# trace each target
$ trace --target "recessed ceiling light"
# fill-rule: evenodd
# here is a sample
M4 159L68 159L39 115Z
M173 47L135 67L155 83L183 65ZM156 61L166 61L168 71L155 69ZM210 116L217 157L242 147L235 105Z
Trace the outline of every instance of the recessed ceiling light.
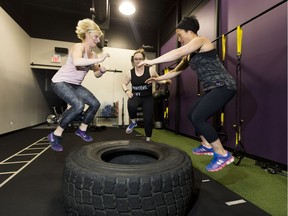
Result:
M125 1L127 2L123 2L119 7L120 12L125 15L130 15L134 14L136 10L134 6L131 2Z

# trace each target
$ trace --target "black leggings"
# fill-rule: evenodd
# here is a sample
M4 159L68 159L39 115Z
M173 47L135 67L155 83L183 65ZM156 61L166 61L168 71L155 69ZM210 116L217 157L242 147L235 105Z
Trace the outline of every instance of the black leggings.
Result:
M225 86L220 87L211 90L200 97L194 102L188 114L188 117L192 123L196 130L196 133L203 136L210 144L218 139L218 135L216 131L213 126L209 123L207 121L211 116L217 112L228 102L229 102L236 93L235 91L229 89Z
M128 110L130 119L136 119L137 117L137 109L138 107L142 107L143 116L144 124L144 128L146 136L146 137L150 137L152 136L153 122L154 104L154 100L152 96L148 96L144 97L133 96L133 97L128 99Z

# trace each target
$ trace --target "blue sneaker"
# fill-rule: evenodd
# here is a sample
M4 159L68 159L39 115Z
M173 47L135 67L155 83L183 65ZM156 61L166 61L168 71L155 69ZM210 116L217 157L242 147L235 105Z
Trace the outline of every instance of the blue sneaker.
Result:
M208 148L205 146L201 144L201 145L196 148L192 150L192 154L193 153L197 155L213 155L214 151L213 148Z
M227 156L223 156L218 154L214 152L214 156L211 162L206 166L206 170L210 172L214 172L218 171L222 169L226 166L230 164L234 161L234 157L230 154L232 153L227 152Z
M92 137L88 135L86 131L83 131L78 128L75 132L75 134L83 139L84 141L89 142L93 141L93 138Z
M136 126L137 128L137 123L132 123L127 127L126 132L126 133L130 134L133 130Z
M54 133L52 132L47 136L49 137L47 137L50 143L51 147L53 150L58 152L63 151L63 146L61 144L61 137L54 135Z

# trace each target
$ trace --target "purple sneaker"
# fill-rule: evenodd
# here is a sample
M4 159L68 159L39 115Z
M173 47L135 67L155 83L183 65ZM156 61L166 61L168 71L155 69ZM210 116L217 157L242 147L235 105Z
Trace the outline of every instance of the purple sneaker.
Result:
M58 152L63 151L63 148L61 144L61 137L54 135L54 133L52 132L47 136L49 137L47 137L50 143L51 147L53 150Z
M213 148L208 148L205 146L201 144L201 145L196 148L192 150L193 153L197 155L213 155L214 151Z
M210 172L214 172L218 171L222 169L226 166L230 164L234 161L234 157L230 154L232 153L227 152L227 156L223 156L218 154L214 152L214 156L211 162L206 166L206 170Z
M93 138L92 137L88 135L86 131L83 131L78 128L75 132L75 134L83 139L84 141L89 142L93 141Z

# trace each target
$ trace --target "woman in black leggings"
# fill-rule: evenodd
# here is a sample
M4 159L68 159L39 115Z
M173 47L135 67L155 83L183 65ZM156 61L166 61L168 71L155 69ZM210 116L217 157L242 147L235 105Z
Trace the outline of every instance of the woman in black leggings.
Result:
M196 72L200 81L203 85L204 95L200 96L193 104L188 114L189 118L196 130L197 134L199 134L202 142L198 148L193 149L193 153L199 155L212 155L214 156L211 162L206 167L207 171L213 172L220 170L234 161L234 157L229 152L224 149L216 131L207 121L209 117L210 117L222 108L236 93L236 83L234 79L227 71L222 64L212 43L208 38L196 35L199 28L199 21L193 16L189 17L186 17L177 25L176 32L178 39L182 46L167 53L153 60L145 60L138 65L152 65L176 60L182 57L182 61L177 65L175 69L164 75L157 78L151 78L146 81L146 83L150 83L154 81L158 81L164 79L169 79L178 75L189 66L192 70Z
M218 139L218 134L214 128L211 124L206 121L223 107L235 94L235 91L230 90L225 86L221 86L223 87L216 88L207 92L202 96L196 99L193 104L188 114L188 117L192 123L196 130L197 134L201 134L200 136L204 144L204 146L214 141ZM208 152L202 150L202 145L198 148L193 150L193 153L201 155L201 154L208 155L213 155L213 151L209 145Z
M146 141L150 141L152 135L153 125L154 101L152 94L152 85L144 82L151 77L159 77L155 70L150 67L144 66L138 66L139 63L145 59L145 54L143 49L140 49L135 52L131 58L131 61L134 67L126 74L122 87L124 91L128 97L128 111L131 123L129 125L126 130L126 133L131 133L137 125L137 120L136 122L137 114L137 108L142 107L145 134L146 136ZM131 81L131 85L132 91L128 90L128 85ZM170 80L166 81L160 81L160 83L169 83Z

